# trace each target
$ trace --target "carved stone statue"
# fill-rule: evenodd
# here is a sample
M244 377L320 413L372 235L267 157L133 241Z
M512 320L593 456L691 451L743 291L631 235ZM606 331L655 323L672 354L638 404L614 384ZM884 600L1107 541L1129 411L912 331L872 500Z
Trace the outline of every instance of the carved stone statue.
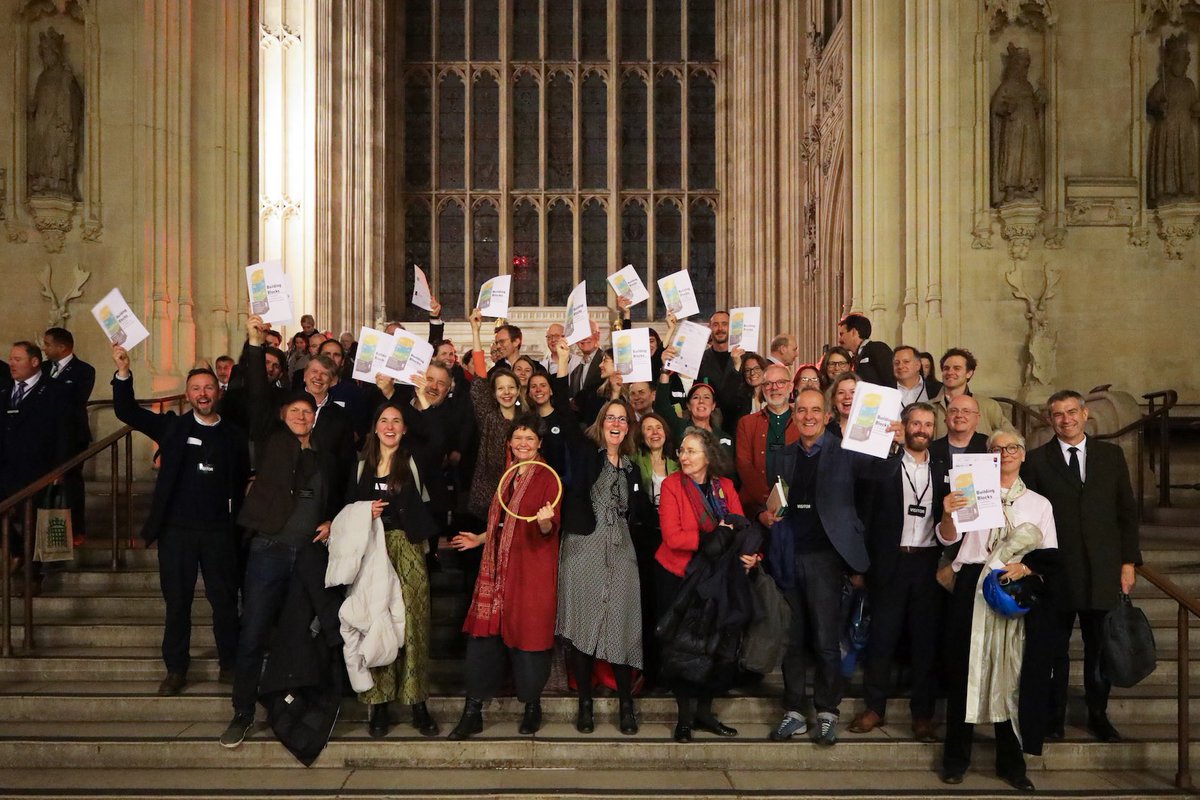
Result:
M1162 57L1162 76L1151 89L1147 97L1147 114L1152 120L1147 159L1146 192L1149 206L1156 209L1161 203L1196 200L1200 193L1200 169L1197 142L1197 120L1200 116L1200 101L1195 84L1186 74L1190 60L1187 33L1181 33L1166 40Z
M55 197L80 201L77 178L81 160L83 132L83 92L66 59L64 37L51 27L40 35L39 51L44 68L38 78L29 108L28 157L28 189L30 197Z
M1028 77L1031 60L1029 51L1010 43L1004 60L1005 64L1001 83L991 98L991 200L993 206L1019 199L1036 198L1042 187L1044 142L1043 137L1043 110L1046 103L1045 93L1041 88L1035 90Z

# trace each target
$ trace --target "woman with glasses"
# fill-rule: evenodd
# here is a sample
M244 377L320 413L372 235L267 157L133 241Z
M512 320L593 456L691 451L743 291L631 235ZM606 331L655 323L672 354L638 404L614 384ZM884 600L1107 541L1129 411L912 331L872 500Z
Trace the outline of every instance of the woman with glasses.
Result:
M735 348L732 352L731 357L735 371L730 373L724 382L718 389L718 402L722 415L723 425L731 431L736 431L738 421L745 415L757 412L765 405L762 386L768 361L755 352L745 352L740 348Z
M822 388L827 389L837 377L851 370L853 366L853 358L850 352L841 346L832 346L821 360L820 368L823 384Z
M821 390L821 370L816 364L802 364L796 370L793 382L793 394L798 394L800 390L809 388Z
M635 446L629 430L634 413L623 398L606 403L584 435L574 426L568 441L568 474L564 494L556 633L563 641L578 693L577 731L590 734L594 729L592 687L594 659L599 658L611 664L619 698L619 730L630 736L639 731L632 696L633 670L643 667L642 618L636 553L629 526L646 500L639 473L631 461Z
M996 746L996 774L1018 790L1033 791L1021 750L1039 755L1046 728L1055 611L1053 596L1058 559L1056 530L1052 508L1047 498L1027 489L1019 474L1025 458L1025 441L1019 434L999 430L988 439L988 451L1000 456L1000 492L1005 522L1000 528L959 532L953 513L965 510L973 501L960 489L946 496L943 515L934 532L945 546L962 542L952 566L956 574L946 621L945 673L947 684L947 725L941 779L948 784L960 784L970 764L974 723L994 723ZM1003 570L1002 581L1016 581L1040 575L1044 582L1041 600L1028 614L1008 619L990 608L983 596L984 580L992 570Z
M733 482L721 474L729 471L728 456L710 432L692 429L684 436L678 451L680 469L663 480L659 513L663 541L657 552L655 576L657 603L656 612L660 619L671 610L682 587L689 563L698 551L715 546L720 549L718 526L729 527L725 521L729 515L743 515L743 509ZM668 679L677 702L678 714L674 737L677 742L691 742L693 728L708 731L722 737L735 736L738 731L721 723L712 710L712 699L717 692L727 689L727 676L720 676L710 685L698 685L669 676L665 663L663 677ZM743 565L750 567L757 563L757 556L742 556Z

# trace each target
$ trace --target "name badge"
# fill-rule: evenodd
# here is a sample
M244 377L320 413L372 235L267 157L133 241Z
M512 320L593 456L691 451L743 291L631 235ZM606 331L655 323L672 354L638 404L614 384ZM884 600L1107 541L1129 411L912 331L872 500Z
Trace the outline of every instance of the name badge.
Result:
M863 358L859 359L859 364L869 363L870 360L868 356L867 358Z
M728 438L722 438L719 440L721 444L728 446L732 446L732 440Z
M676 398L681 398L685 396L685 392L679 391L672 391L672 396Z
M347 407L346 406L346 402L344 401L338 400L334 400L335 404L343 408Z
M301 499L312 499L314 496L314 491L310 489L301 489L296 492L296 496Z
M7 410L7 413L11 415L20 413L20 409L18 408L11 408Z
M798 509L805 510L812 509L812 504L800 503L795 506Z
M194 446L202 446L203 442L199 438L193 437L188 437L187 441L187 445Z
M917 504L908 505L907 515L913 517L924 518L927 514L927 510L924 506Z
M639 484L635 483L634 483L633 487L633 491L635 492L639 491Z
M198 464L198 471L203 474L209 474L214 472L214 466L203 462Z

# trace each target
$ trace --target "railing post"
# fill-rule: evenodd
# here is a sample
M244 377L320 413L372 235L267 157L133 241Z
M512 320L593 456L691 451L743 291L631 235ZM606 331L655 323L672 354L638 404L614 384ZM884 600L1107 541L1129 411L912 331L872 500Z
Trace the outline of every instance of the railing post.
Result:
M1159 476L1159 506L1166 508L1171 507L1170 454L1169 419L1169 405L1164 398L1164 408L1163 413L1159 419L1159 439L1160 443L1159 454L1160 461Z
M111 523L112 527L111 540L111 568L115 573L119 568L119 555L118 540L119 536L118 523L118 508L119 504L118 485L119 481L118 468L118 456L119 442L113 442L110 451L110 485L111 507Z
M25 511L25 520L23 540L24 574L24 589L23 594L24 604L24 653L29 654L33 649L33 606L34 584L33 578L34 572L33 553L36 534L34 506L34 497L37 495L27 498L24 505Z
M1146 436L1144 426L1137 428L1135 440L1135 458L1137 485L1137 517L1139 521L1145 520L1144 511L1145 500L1144 495L1145 473L1147 465L1144 461L1146 446Z
M1178 768L1175 782L1177 787L1183 789L1191 789L1190 764L1190 703L1189 619L1187 610L1181 603L1178 608L1177 627L1177 678L1178 700L1177 705L1178 715L1177 719L1178 731Z
M0 571L0 576L2 607L0 611L0 628L0 656L11 657L13 653L11 634L11 606L12 592L10 568L10 523L11 513L4 512L0 521L0 544L2 544L4 561L3 567Z
M130 548L134 547L133 514L132 483L133 479L133 441L132 432L125 434L125 502L126 506L125 523L128 530L128 543Z

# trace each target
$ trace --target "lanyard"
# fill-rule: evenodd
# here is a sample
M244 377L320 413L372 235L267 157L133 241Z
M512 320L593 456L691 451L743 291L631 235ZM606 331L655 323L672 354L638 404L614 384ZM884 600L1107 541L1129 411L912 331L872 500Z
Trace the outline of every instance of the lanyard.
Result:
M931 485L931 471L927 468L927 480L925 486L918 497L915 484L905 465L901 463L902 470L916 500L916 505L924 506L924 499Z

